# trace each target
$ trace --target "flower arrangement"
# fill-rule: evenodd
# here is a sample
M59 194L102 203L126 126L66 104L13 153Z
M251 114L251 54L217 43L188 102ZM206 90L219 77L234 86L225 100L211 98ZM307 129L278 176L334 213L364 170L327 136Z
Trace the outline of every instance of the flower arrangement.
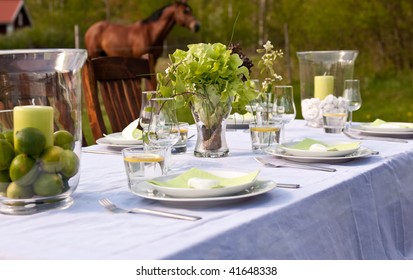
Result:
M224 45L220 43L208 44L202 43L188 45L188 51L177 49L170 57L170 64L165 71L165 75L161 74L157 75L158 85L158 91L164 96L175 98L177 108L187 105L191 107L192 113L197 124L199 124L198 133L201 137L202 146L201 150L217 150L221 149L226 139L221 136L222 128L222 121L227 118L231 111L245 113L245 107L252 99L256 98L255 92L244 84L249 78L249 71L247 67L243 66L243 61L238 54L229 49Z
M266 73L267 75L262 84L262 92L272 92L273 86L275 82L282 80L282 76L277 74L274 69L275 65L274 66L275 62L279 57L283 57L283 53L282 50L275 50L271 42L272 41L268 41L263 45L263 49L257 49L257 53L263 53L263 54L257 66L261 69L260 74Z
M254 98L254 93L245 87L243 78L249 79L249 70L244 66L242 66L243 62L238 54L234 53L221 43L207 44L203 42L198 44L190 44L187 51L177 49L170 57L170 63L168 67L165 71L166 76L158 72L158 89L163 96L171 97L175 97L177 104L177 108L192 100L194 96L208 100L215 106L221 102L227 102L230 98L233 110L242 110L249 101Z
M273 103L273 89L276 82L282 80L282 76L277 74L275 70L275 63L277 59L283 56L283 52L280 50L275 50L270 40L264 44L262 49L256 49L257 53L263 53L258 63L258 67L260 68L260 74L265 73L265 77L261 85L260 89L257 88L259 87L258 83L255 84L256 92L258 92L258 95L254 101L250 103L249 110L253 116L255 122L261 122L264 120L269 120L272 114L274 104Z

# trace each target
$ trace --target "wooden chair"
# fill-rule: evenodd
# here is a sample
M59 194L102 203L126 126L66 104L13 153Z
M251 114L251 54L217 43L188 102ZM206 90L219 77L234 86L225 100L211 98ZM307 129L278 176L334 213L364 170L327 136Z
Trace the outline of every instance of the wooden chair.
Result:
M120 57L98 57L100 58L89 59L86 63L83 73L84 95L86 108L93 137L95 141L110 132L119 132L135 119L139 118L142 95L143 90L152 90L156 89L156 80L153 61L151 57L146 58ZM106 124L104 120L104 114L108 116L109 124Z

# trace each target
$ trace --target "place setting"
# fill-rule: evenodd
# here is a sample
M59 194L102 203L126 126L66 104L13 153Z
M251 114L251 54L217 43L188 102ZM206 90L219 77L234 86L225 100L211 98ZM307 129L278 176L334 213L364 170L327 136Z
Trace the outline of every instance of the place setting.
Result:
M155 177L130 186L131 192L139 197L156 201L174 206L197 207L208 207L243 201L250 198L266 193L274 189L277 185L274 181L268 180L262 180L258 178L259 170L251 172L237 172L229 170L209 170L191 169L182 173L178 174Z
M334 136L342 133L345 128L348 115L350 111L350 100L343 97L337 97L330 94L326 96L317 113L320 114L321 125L326 135L332 135L330 137L319 139L305 138L301 137L291 140L286 140L285 135L285 125L295 119L295 108L292 96L292 88L288 86L276 86L275 106L272 111L271 120L274 124L272 126L270 121L263 121L260 130L260 135L257 134L254 127L250 127L251 133L252 148L254 153L275 156L274 158L262 157L255 157L256 160L264 164L268 167L289 167L333 172L337 169L323 166L313 165L312 163L340 163L372 155L378 153L362 145L360 141L353 141L337 140ZM274 133L269 129L264 127L271 127L275 129ZM350 126L352 121L351 112L350 114ZM362 103L358 98L358 106ZM296 162L295 164L287 163L292 161ZM352 112L358 108L351 108Z
M106 135L103 137L96 140L97 145L105 146L111 148L117 149L121 149L129 147L133 147L138 145L142 147L143 143L142 139L128 139L123 136L122 133L118 132L119 133L113 133Z
M373 140L395 142L407 143L407 141L398 139L399 138L413 137L413 123L393 122L387 122L377 118L375 121L368 123L360 123L356 125L353 125L352 118L352 112L361 108L362 102L359 80L344 80L344 86L343 99L345 102L345 109L347 109L349 113L349 123L343 130L343 134L352 139L365 140Z
M308 163L340 163L350 161L356 159L373 155L378 153L370 149L361 145L362 142L329 140L319 140L308 138L297 141L293 141L279 145L275 148L266 149L266 153L287 160Z
M142 134L141 130L137 129L139 124L140 120L139 118L132 122L121 131L123 132L117 132L105 135L103 137L96 140L97 144L108 148L116 150L120 150L124 148L140 146L143 146Z
M267 192L277 187L276 182L269 180L263 180L259 178L259 170L248 172L220 169L209 169L205 170L196 168L191 168L186 170L169 172L171 171L166 167L164 153L162 149L155 149L155 148L143 150L129 148L123 150L123 156L128 183L129 190L134 194L142 198L156 201L172 205L186 206L191 207L197 206L198 207L212 206L241 201Z
M360 123L351 127L351 132L355 132L362 136L375 136L385 138L383 139L390 138L413 138L413 123L403 122L387 122L380 119L376 119L375 121L368 123Z
M108 155L120 155L123 149L128 148L136 148L143 149L144 147L142 136L142 132L136 128L139 118L133 122L126 128L121 132L117 132L108 134L103 137L96 140L97 145L92 148L86 147L82 148L83 153L101 154ZM128 133L128 130L133 127L134 127L135 134Z

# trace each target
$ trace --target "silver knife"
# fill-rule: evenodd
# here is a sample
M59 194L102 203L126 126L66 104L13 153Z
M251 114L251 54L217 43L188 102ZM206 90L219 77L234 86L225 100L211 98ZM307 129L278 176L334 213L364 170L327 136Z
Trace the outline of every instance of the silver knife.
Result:
M108 151L92 150L82 150L83 153L87 153L100 154L109 154L111 155L118 154L118 155L122 153L121 151Z
M372 136L366 136L358 134L357 135L349 133L348 131L343 131L343 134L352 139L361 140L371 140L384 141L395 142L404 143L408 143L409 141L403 139L386 137Z
M384 141L393 142L404 143L408 143L409 141L407 140L395 138L383 137L367 136L363 136L359 138L362 140L371 140Z
M255 160L263 164L268 167L288 167L306 169L316 170L330 172L334 172L337 170L334 168L332 168L315 165L298 163L280 163L278 164L267 161L260 157L254 157Z
M294 188L292 189L300 188L300 185L298 184L282 183L276 183L276 187L281 188Z

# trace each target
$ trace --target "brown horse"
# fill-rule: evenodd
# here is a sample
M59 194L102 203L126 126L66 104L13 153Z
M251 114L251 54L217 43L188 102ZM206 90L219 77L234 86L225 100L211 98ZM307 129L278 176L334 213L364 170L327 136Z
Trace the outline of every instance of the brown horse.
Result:
M136 22L130 25L123 25L110 23L107 21L101 21L94 24L89 28L85 34L85 44L90 58L107 55L110 56L128 56L139 57L145 54L149 53L153 54L154 62L161 56L163 49L163 42L176 23L194 32L198 32L200 24L193 15L191 7L188 5L186 0L178 0L171 4L163 7L156 11L150 16L144 20Z

